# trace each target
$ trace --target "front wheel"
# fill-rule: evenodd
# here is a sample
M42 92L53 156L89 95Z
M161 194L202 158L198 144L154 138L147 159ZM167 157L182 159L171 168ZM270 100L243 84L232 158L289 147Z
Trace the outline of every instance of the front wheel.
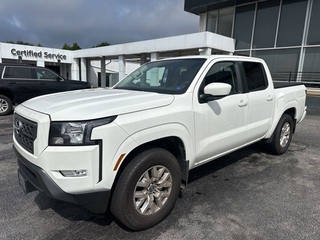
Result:
M280 155L286 152L291 142L293 133L293 121L290 115L286 114L283 114L275 130L273 135L273 139L270 144L271 151L275 154Z
M3 95L0 95L0 116L2 116L10 114L12 110L13 104L12 106L12 101L7 97Z
M114 191L111 202L111 211L118 220L127 227L133 230L141 230L149 228L159 223L169 215L174 206L180 190L181 176L180 166L175 157L169 152L163 149L157 148L146 150L138 155L129 163L121 174Z

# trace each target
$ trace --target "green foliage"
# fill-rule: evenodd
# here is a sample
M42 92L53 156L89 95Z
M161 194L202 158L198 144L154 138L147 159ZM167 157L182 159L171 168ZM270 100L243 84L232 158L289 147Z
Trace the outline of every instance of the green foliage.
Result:
M73 43L73 45L71 46L65 43L64 44L62 48L62 49L67 50L80 50L81 48L77 43Z
M26 42L20 41L15 41L17 42L11 41L6 41L6 43L17 44L23 45L34 46L34 44ZM40 43L37 45L42 45Z
M107 46L111 45L107 42L101 42L101 43L97 45L92 47L92 48L101 47Z

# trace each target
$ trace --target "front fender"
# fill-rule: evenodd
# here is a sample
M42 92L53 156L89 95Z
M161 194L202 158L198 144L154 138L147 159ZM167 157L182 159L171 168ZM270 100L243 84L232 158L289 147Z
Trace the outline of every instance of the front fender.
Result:
M161 139L168 137L176 137L180 139L183 143L185 148L186 158L192 165L194 157L194 145L191 140L192 139L186 127L181 124L175 123L161 125L150 128L144 129L140 131L136 132L127 138L121 145L117 151L110 167L113 169L117 166L115 172L117 172L127 156L136 148L142 145L156 140ZM118 163L121 155L125 154L120 163Z

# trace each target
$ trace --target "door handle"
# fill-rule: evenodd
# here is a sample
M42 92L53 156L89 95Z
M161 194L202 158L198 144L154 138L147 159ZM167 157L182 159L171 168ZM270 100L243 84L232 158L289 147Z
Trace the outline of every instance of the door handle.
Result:
M273 100L273 96L272 95L268 95L267 100L268 101L272 101Z
M16 82L9 82L10 85L12 85L16 84Z
M243 100L241 100L238 105L239 107L243 107L247 106L247 102Z
M45 83L38 83L38 85L45 85Z

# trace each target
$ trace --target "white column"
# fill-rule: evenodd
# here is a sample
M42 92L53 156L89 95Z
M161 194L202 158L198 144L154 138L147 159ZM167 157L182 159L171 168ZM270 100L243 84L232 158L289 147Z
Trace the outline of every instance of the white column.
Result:
M125 77L126 64L125 57L124 55L120 55L119 58L119 81L123 78Z
M0 63L2 63L2 59L0 55Z
M158 60L159 58L159 53L158 52L155 52L151 53L151 60L150 58L151 62L154 61Z
M79 80L79 63L78 59L73 59L73 61L71 65L71 79L74 80Z
M101 64L100 62L101 68L101 87L105 88L106 86L106 69L105 58L104 56L101 60Z
M86 58L81 58L81 81L87 81L87 69Z
M206 28L207 24L207 13L202 13L204 14L200 14L199 27L199 32L203 32L207 30Z
M212 53L212 49L210 48L201 48L203 49L199 49L199 51L200 55L211 55Z
M45 67L45 62L41 60L38 60L37 62L37 66L41 67Z

